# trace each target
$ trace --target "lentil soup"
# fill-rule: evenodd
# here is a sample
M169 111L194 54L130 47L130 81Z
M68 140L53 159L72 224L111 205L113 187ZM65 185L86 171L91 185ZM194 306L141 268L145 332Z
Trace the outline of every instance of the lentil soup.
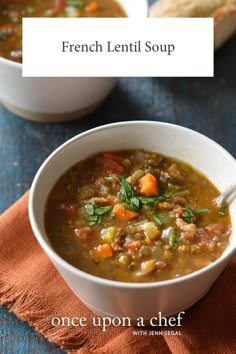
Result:
M127 17L121 5L115 0L43 0L45 1L37 0L1 0L0 5L0 56L18 62L22 62L22 18L25 17Z
M56 183L49 195L45 211L45 228L52 246L59 255L68 262L81 270L99 277L126 282L152 282L177 278L201 269L218 259L228 246L231 233L231 222L228 208L218 209L212 200L220 194L215 186L200 172L184 162L155 153L141 150L125 150L127 151L103 152L82 161L69 169Z

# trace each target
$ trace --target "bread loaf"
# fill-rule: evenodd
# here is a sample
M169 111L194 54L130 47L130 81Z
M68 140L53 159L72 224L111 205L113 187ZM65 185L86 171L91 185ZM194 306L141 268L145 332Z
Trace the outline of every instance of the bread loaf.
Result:
M150 11L149 13L150 17L214 17L214 45L215 49L219 48L224 42L236 32L236 0L159 0L150 7Z

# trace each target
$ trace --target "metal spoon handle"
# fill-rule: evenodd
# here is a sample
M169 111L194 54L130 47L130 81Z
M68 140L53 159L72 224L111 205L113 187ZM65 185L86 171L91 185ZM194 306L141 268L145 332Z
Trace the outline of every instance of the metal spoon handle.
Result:
M222 207L230 204L231 202L234 198L236 194L236 184L233 184L226 188L226 189L222 194L221 192L220 196L214 199L214 203L215 203L217 207Z

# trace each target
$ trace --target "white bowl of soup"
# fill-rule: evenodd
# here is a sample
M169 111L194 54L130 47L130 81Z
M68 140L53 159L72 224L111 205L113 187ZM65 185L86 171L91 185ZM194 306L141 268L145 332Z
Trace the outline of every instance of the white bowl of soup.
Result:
M141 316L147 323L159 313L163 316L169 316L186 310L204 296L225 268L235 251L236 241L235 229L236 217L236 201L232 202L228 208L217 209L214 203L215 198L230 185L234 183L236 168L235 159L225 150L209 138L189 129L171 124L148 121L136 121L110 124L93 129L79 135L66 142L50 155L40 168L34 179L30 193L29 206L30 221L36 238L70 288L88 308L98 315L121 318L128 317L133 324Z
M22 2L6 1L2 0L0 6L0 94L0 102L10 110L21 117L35 121L48 122L59 122L79 118L95 110L104 100L116 83L117 79L112 77L66 78L22 78L22 54L21 50L22 42L21 38L22 36L21 20L23 16L40 17L124 17L142 18L147 16L148 6L146 0L82 0L71 2L68 0L50 0L39 2L29 0Z

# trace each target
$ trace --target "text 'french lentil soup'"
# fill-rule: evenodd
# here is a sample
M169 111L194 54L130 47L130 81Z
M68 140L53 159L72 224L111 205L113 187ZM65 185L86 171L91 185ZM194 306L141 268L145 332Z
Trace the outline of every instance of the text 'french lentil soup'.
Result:
M213 200L220 194L215 186L201 173L184 162L155 153L138 150L125 150L127 151L104 152L83 160L72 167L58 180L49 195L45 211L45 229L55 251L65 260L81 270L99 277L126 282L152 282L177 278L201 269L218 259L229 244L231 232L231 222L228 208L217 209Z
M70 18L75 17L101 17L99 18L108 17L127 17L126 13L117 0L112 0L33 0L0 0L0 56L17 62L22 62L22 17L66 17Z

